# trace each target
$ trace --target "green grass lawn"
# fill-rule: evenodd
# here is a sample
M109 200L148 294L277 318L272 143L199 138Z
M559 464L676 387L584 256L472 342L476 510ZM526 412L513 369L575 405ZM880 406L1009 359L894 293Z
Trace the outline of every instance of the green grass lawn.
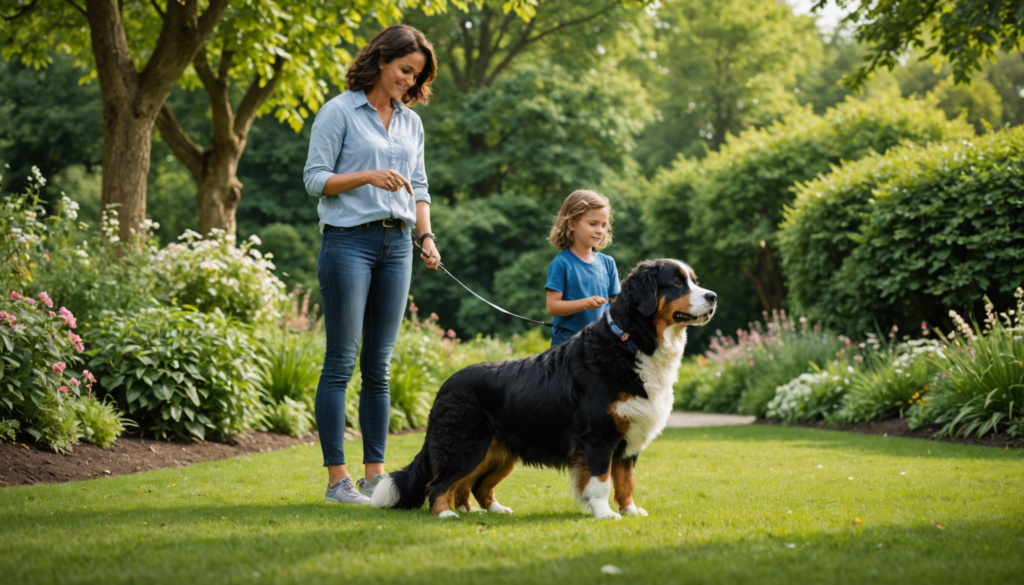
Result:
M437 520L426 511L389 511L324 504L320 446L306 446L244 458L77 483L0 489L0 581L7 583L70 582L207 584L212 583L548 582L589 583L598 580L644 583L759 582L1020 583L1024 576L1024 452L795 428L753 426L668 430L640 456L635 499L651 516L595 523L571 499L565 473L521 467L497 489L499 500L516 511L509 516L473 512L458 519ZM388 445L389 469L406 464L420 447L423 434L390 437ZM622 568L618 576L603 576L600 567L609 564ZM361 444L347 444L350 459L358 462Z

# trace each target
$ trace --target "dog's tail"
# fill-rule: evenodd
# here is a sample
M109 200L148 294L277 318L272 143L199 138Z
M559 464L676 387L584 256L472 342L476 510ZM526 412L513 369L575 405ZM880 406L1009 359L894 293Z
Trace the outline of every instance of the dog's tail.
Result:
M421 507L427 498L427 486L432 478L432 471L429 459L427 441L425 441L422 449L408 466L391 474L376 487L371 498L371 505L378 508L416 509Z

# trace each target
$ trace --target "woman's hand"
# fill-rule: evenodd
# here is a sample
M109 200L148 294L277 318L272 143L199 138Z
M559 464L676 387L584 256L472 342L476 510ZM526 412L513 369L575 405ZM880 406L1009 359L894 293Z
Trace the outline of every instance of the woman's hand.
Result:
M432 238L424 238L420 255L424 262L425 266L429 269L436 270L439 266L441 261L441 257Z
M389 169L364 171L367 175L367 183L373 186L393 192L398 191L404 186L410 196L414 195L413 189L409 181L396 171Z

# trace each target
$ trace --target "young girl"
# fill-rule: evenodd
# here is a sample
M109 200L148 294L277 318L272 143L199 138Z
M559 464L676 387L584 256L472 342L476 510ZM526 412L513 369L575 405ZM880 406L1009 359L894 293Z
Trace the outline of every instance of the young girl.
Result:
M603 314L607 308L606 304L620 292L619 279L614 259L597 251L609 246L612 238L610 226L611 208L608 199L598 193L587 190L577 190L570 194L561 207L550 233L549 240L560 251L548 268L546 309L553 318L552 346L563 343Z

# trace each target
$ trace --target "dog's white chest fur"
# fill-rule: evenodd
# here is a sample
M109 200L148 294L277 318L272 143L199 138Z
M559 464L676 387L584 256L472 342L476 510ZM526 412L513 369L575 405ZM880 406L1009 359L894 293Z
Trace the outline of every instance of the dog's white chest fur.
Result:
M686 342L686 331L684 327L673 326L666 329L663 334L664 340L657 348L653 355L649 356L641 352L637 352L638 357L636 371L643 382L648 398L635 397L618 403L616 407L616 414L629 421L629 428L625 435L626 445L624 457L630 457L639 453L662 432L671 413L674 402L673 387L677 380L679 368Z

